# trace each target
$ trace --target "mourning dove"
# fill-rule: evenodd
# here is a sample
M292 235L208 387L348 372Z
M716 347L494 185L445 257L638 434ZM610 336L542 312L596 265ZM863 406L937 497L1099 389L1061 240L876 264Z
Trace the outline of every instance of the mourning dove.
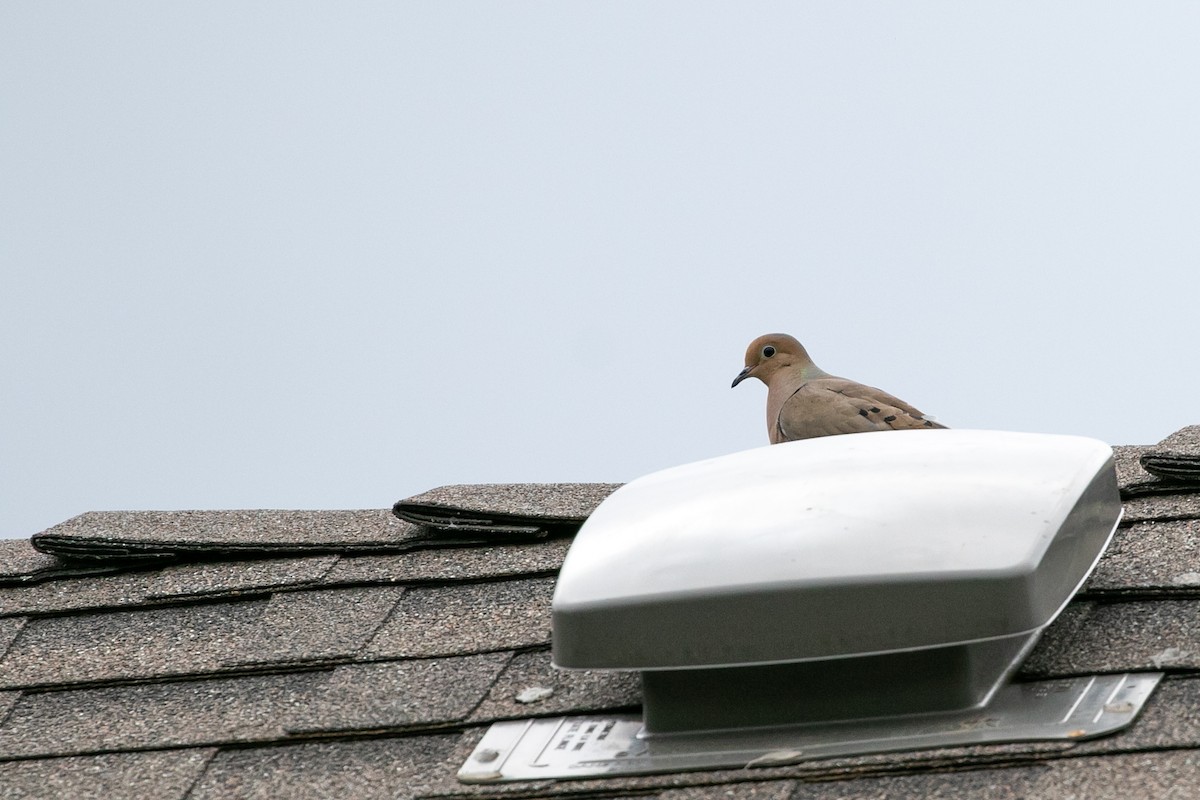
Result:
M837 434L907 429L929 429L946 427L927 418L916 408L881 390L829 374L817 367L799 341L787 334L767 334L754 340L746 351L744 368L732 382L733 388L748 377L758 378L768 386L767 420L770 442L774 444L795 440Z

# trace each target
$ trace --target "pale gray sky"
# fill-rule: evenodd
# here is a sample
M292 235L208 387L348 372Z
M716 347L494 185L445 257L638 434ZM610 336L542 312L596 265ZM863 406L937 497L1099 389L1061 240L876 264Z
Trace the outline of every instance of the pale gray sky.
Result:
M1197 308L1200 296L1200 4L1049 3L253 2L147 2L0 3L0 536L26 536L89 509L378 507L445 482L626 480L659 468L765 444L764 389L757 381L729 390L750 338L776 329L797 335L824 369L891 390L951 426L1085 434L1114 443L1149 443L1200 419Z

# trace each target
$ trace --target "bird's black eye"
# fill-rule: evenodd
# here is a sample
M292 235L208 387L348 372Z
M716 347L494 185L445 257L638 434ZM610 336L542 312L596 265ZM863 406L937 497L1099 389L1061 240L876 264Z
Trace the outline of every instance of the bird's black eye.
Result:
M768 345L763 347L761 353L764 358L771 358L776 352L776 348L770 345Z

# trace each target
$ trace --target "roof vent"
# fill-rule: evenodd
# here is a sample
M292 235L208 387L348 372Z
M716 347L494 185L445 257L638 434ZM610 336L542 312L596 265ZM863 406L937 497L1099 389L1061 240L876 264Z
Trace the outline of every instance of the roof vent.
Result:
M1114 675L1014 684L1008 678L1089 574L1110 540L1122 514L1110 446L1087 438L988 431L946 430L824 437L761 448L654 473L619 488L589 516L568 553L553 601L553 662L564 669L638 670L642 677L645 715L536 720L495 724L458 775L464 782L579 777L736 766L894 750L1005 741L1094 737L1130 724L1162 674Z

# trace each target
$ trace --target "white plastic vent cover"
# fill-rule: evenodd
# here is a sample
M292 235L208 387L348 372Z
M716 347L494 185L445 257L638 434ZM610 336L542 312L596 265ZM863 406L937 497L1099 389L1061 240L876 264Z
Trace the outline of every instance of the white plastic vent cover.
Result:
M496 724L458 775L464 781L577 777L770 763L780 752L806 758L942 745L1101 735L1129 724L1162 675L1111 676L1008 685L1007 679L1090 572L1116 529L1121 510L1110 446L1087 438L987 431L939 430L834 436L765 447L654 473L627 484L602 503L582 527L568 554L553 599L553 659L560 668L639 670L643 681L644 717L568 718Z

